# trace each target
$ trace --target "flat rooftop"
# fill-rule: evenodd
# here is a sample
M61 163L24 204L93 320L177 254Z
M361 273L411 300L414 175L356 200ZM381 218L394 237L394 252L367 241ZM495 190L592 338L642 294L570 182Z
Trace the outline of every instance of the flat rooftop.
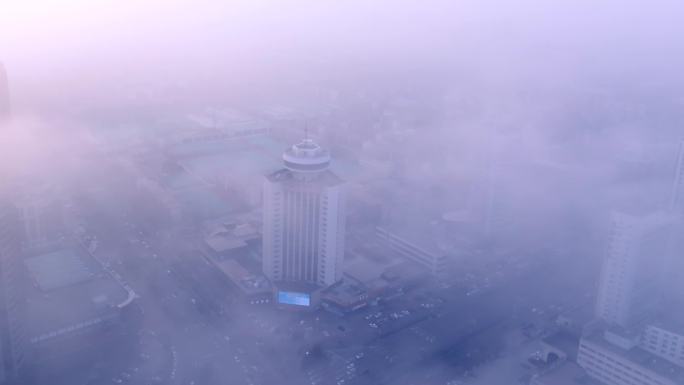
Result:
M218 269L234 284L246 295L251 295L267 293L271 293L271 287L270 283L263 275L250 273L247 269L234 259L217 260L212 258L211 260Z
M401 261L398 262L392 261L384 263L368 258L345 258L344 265L344 273L365 284L380 278L387 268L400 263Z
M25 264L30 274L41 290L46 292L51 290L69 286L88 281L93 277L93 270L84 259L72 250L68 249L60 250L28 258L25 260Z
M349 305L361 301L363 296L367 295L368 291L366 286L360 282L346 278L341 281L325 289L323 293L324 298L335 302L340 305Z
M128 297L128 292L103 269L94 259L78 246L72 246L32 256L24 261L33 284L27 289L27 330L29 339L35 341L62 334L66 334L90 323L97 323L117 313L117 305L124 303Z
M603 338L603 330L598 329L583 338L583 341L588 341L607 351L624 358L656 374L669 379L676 383L684 384L684 369L643 349L636 347L626 350L612 344Z

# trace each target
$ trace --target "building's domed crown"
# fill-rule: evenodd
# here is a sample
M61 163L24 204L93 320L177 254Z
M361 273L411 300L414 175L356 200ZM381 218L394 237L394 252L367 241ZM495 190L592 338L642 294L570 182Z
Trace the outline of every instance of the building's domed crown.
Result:
M329 166L331 159L329 152L307 137L301 142L291 147L284 152L283 157L285 167L290 170L296 172L318 172L326 170Z

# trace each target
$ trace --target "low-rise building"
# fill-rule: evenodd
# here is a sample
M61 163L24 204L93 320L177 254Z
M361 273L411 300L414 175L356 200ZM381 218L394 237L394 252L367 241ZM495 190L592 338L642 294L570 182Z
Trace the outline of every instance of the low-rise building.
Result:
M432 275L438 276L442 275L446 272L447 264L447 255L443 252L434 248L427 242L418 242L414 240L410 236L402 235L398 232L381 227L377 227L376 232L377 236L388 243L393 250L402 256L427 268ZM413 234L415 237L419 234Z
M257 225L249 222L239 220L219 219L205 223L205 234L203 250L213 258L221 259L228 258L242 252L251 246L256 247L261 241L261 237Z
M640 347L638 335L627 335L616 331L599 328L591 328L580 342L577 362L587 373L590 377L607 385L680 385L684 383L684 369Z
M223 259L209 258L216 268L228 278L232 284L239 289L245 301L251 304L259 304L271 302L272 294L272 287L269 281L261 274L252 273L235 259Z
M671 316L670 319L662 320L648 324L645 328L641 338L640 345L642 348L662 358L682 367L684 367L684 321L681 319L674 320Z
M30 343L37 346L61 340L75 334L97 329L117 320L122 309L132 302L134 294L123 286L83 249L77 246L63 246L55 250L44 250L26 258L24 262L32 282L27 298L27 331Z
M342 280L324 290L321 294L324 306L336 313L348 313L362 308L368 305L370 298L368 288L362 283L349 276L345 275Z

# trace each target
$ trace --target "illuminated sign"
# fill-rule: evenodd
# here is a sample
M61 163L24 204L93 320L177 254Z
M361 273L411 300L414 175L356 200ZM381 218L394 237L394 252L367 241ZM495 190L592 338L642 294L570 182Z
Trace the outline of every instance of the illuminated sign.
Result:
M301 306L310 306L310 294L296 292L278 291L278 302L282 304L296 305Z

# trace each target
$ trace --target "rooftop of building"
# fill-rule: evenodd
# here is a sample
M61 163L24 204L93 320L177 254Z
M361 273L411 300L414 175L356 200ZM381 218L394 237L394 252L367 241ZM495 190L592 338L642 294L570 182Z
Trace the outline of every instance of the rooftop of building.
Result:
M205 223L205 243L209 246L211 250L217 253L222 253L241 248L247 246L249 241L259 238L259 231L255 224L247 222L242 222L225 218L222 221L218 220Z
M615 354L641 367L658 375L671 380L677 383L684 383L684 369L637 346L628 349L624 349L611 343L604 338L604 330L600 328L596 328L582 338L582 341L587 341L599 347L605 351Z
M300 142L286 149L282 156L286 168L298 172L319 172L328 168L330 164L331 160L330 152L316 143L308 137Z
M234 259L228 259L220 260L212 259L212 261L219 270L229 278L231 282L237 286L244 294L249 295L267 293L271 293L271 286L268 280L261 274L254 274L247 270L244 266Z
M407 223L393 222L376 227L377 234L387 234L398 239L432 258L436 259L441 258L448 254L451 249L450 245L440 241L440 237L431 226L422 226L415 223Z
M342 306L346 306L351 305L360 301L365 300L368 294L368 289L364 284L349 277L345 277L344 279L325 289L322 293L324 298Z
M403 259L396 260L398 259L381 260L370 257L366 257L366 255L359 255L359 253L356 253L345 256L344 265L344 270L346 274L364 284L373 281L378 278L380 278L387 268L403 261Z
M411 282L420 281L427 278L429 273L425 267L412 261L404 261L387 267L382 274L383 278L390 282L400 281L401 282Z
M94 259L78 246L65 246L59 249L35 254L25 259L25 264L33 283L27 290L27 329L30 339L35 339L55 333L64 332L81 324L94 321L112 314L119 305L125 303L128 297L128 292L112 277Z

